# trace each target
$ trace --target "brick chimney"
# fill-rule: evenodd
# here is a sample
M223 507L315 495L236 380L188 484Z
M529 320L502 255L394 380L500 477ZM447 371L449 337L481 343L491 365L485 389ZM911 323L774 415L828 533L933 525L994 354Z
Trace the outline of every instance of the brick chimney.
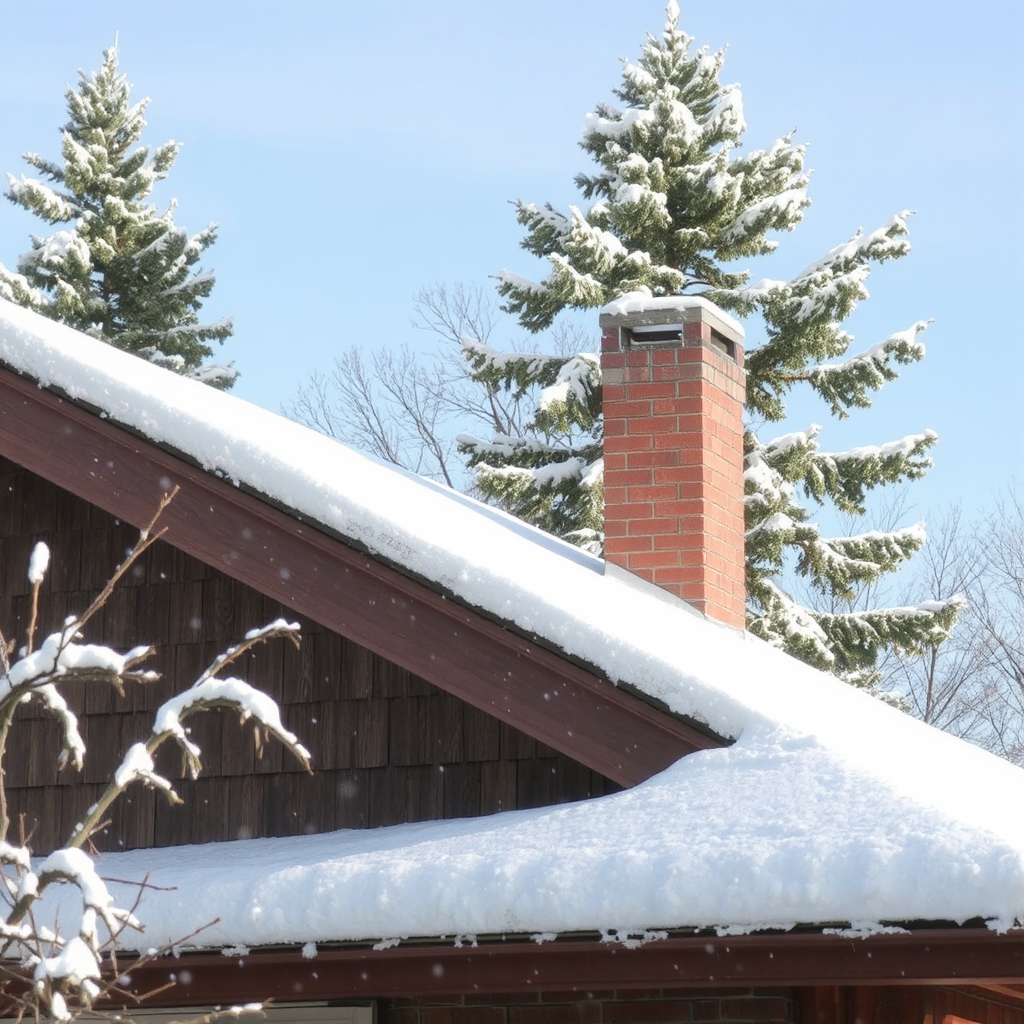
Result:
M742 413L745 396L742 326L712 303L697 297L647 298L629 294L601 312L605 469L605 559L672 592L713 619L743 629L745 594Z

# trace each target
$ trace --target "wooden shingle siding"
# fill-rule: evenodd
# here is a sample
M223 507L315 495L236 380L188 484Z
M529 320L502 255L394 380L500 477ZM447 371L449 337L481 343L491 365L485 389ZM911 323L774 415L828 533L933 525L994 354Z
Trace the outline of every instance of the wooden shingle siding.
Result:
M158 769L172 779L186 806L170 808L160 795L136 787L116 809L98 848L130 848L367 827L444 817L462 817L586 798L618 789L613 782L349 640L297 615L197 560L161 542L147 552L89 626L86 639L124 649L149 642L158 648L151 665L165 676L158 684L130 688L123 699L106 687L73 687L66 691L89 750L83 774L55 771L58 732L54 722L33 707L21 709L5 760L13 822L23 813L37 853L59 845L119 762L125 748L148 734L156 707L192 682L217 654L251 629L281 616L302 622L302 649L280 642L261 646L231 671L264 689L280 702L283 720L312 751L316 775L309 777L277 744L268 744L257 758L251 730L226 711L190 718L193 736L203 751L204 773L196 782L183 778L178 750L167 747L158 755ZM35 541L44 540L51 548L51 569L40 594L41 632L52 631L69 613L83 610L137 538L136 530L10 462L0 459L0 629L22 641L28 613L27 563Z

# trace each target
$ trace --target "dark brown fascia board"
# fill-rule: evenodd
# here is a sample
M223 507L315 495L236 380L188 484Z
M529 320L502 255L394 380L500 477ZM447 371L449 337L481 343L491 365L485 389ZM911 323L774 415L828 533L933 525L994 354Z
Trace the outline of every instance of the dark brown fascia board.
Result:
M578 993L656 989L685 989L852 985L947 985L1012 986L1024 983L1024 932L999 934L984 928L951 928L853 938L816 932L733 936L690 936L651 941L634 950L618 944L575 940L538 943L525 940L472 945L402 945L381 951L367 948L320 949L315 958L306 958L298 951L258 951L241 955L201 954L166 957L130 971L129 991L139 994L172 984L158 999L165 1005L207 1005L262 1000L330 1000L553 991Z
M590 671L331 536L315 524L299 520L260 498L9 370L0 368L0 454L125 521L141 525L150 519L162 494L177 484L182 490L160 518L167 542L296 611L370 649L445 690L625 786L636 785L694 750L723 745L725 741L655 708Z

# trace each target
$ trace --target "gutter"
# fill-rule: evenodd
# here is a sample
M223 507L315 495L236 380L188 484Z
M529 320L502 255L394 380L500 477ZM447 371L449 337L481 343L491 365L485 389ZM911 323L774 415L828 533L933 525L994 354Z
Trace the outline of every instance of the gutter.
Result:
M856 937L815 931L734 936L692 935L655 940L633 949L617 943L572 938L538 944L522 937L468 945L404 944L378 951L368 946L322 949L311 959L297 950L257 950L243 954L187 954L155 960L132 970L126 988L136 996L171 985L147 1005L204 1005L263 1000L355 999L552 991L588 994L656 989L716 989L757 986L906 985L970 985L996 989L1021 999L1024 985L1024 930L1000 933L984 927L929 928Z

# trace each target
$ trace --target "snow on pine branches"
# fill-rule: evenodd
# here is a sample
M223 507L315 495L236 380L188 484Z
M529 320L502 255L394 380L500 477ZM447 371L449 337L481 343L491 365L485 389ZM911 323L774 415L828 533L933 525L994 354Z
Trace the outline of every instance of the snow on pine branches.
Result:
M915 650L947 635L962 604L958 598L923 602L912 608L855 610L855 601L871 584L906 561L925 541L923 526L845 538L822 538L809 509L829 503L846 513L863 514L867 493L880 486L919 478L928 468L936 434L926 430L892 443L830 453L819 451L818 427L762 441L760 425L784 420L789 390L807 384L839 419L871 404L874 393L898 376L897 367L923 358L923 320L852 356L853 337L841 326L866 296L871 267L909 253L905 211L871 233L859 231L791 279L750 281L747 271L726 268L736 260L770 255L779 244L772 235L795 228L809 202L803 148L786 135L764 149L740 153L745 125L740 87L718 82L726 51L691 50L693 39L678 28L679 9L671 0L662 38L649 36L637 63L625 61L615 103L603 103L587 117L581 146L595 161L597 170L575 180L589 206L562 211L519 201L516 216L527 231L521 246L547 263L547 275L538 282L504 271L497 286L509 310L531 331L547 329L562 310L598 308L630 294L656 298L697 293L746 320L747 426L745 437L748 629L814 665L852 679L869 679L882 649ZM481 490L506 508L566 537L599 546L600 515L573 492L600 495L599 367L586 378L589 404L578 423L571 420L580 403L566 404L567 415L549 423L540 448L524 437L462 441ZM519 389L555 381L565 361L520 361L514 376L499 362L470 349L475 372ZM589 431L587 459L564 465L579 470L554 482L544 469L563 445L562 423ZM782 586L783 573L796 571L827 611L801 605ZM561 519L548 511L561 505Z
M484 387L487 394L506 393L517 404L533 389L539 389L535 410L516 435L492 435L489 441L467 433L457 436L458 447L476 473L476 486L482 494L512 514L594 553L600 553L603 514L602 399L600 364L595 355L583 353L567 358L500 352L480 342L463 339L463 350L473 380Z
M211 341L223 342L233 331L231 318L200 324L198 311L215 284L215 275L196 266L203 253L216 240L216 224L191 236L173 221L175 201L161 214L146 200L157 183L167 177L181 146L172 140L152 150L140 144L148 98L132 105L127 77L118 74L117 45L105 51L102 70L88 75L79 71L79 88L66 91L69 121L62 129L62 161L55 162L29 152L24 159L41 177L8 176L7 198L58 229L46 237L33 236L31 249L19 257L17 273L0 265L1 296L173 370L223 389L231 386L238 373L230 366L203 363L212 353Z
M68 1021L113 991L121 974L113 948L123 929L144 929L133 909L117 906L86 850L91 837L105 826L109 809L134 782L163 792L171 803L181 803L169 780L157 773L152 755L169 739L179 747L192 779L201 771L201 752L182 724L193 714L216 708L231 708L255 727L258 751L267 736L277 737L308 771L310 753L282 724L276 702L244 681L220 674L255 645L280 636L298 644L298 625L279 620L248 633L242 642L219 655L191 687L164 703L156 712L150 737L131 746L97 801L83 812L62 847L39 861L32 860L29 840L23 834L14 842L2 769L9 733L19 725L14 716L19 705L34 704L58 719L63 737L57 763L81 770L86 753L76 717L59 690L75 680L91 686L111 685L123 696L125 683L145 684L157 680L157 673L139 667L155 650L144 645L123 653L81 640L86 625L103 608L116 584L163 531L153 531L158 517L174 495L164 497L157 513L105 587L84 612L72 616L36 646L39 594L49 563L49 550L42 541L35 546L29 561L30 605L29 620L22 647L0 635L0 954L0 994L22 1013ZM43 924L38 904L51 886L72 886L79 892L74 917ZM118 1001L123 1003L127 990L117 985Z

